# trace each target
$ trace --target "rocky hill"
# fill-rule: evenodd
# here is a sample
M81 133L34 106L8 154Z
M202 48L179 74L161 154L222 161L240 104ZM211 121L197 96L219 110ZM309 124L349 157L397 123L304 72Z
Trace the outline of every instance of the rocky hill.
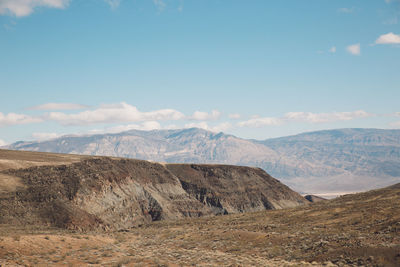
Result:
M286 266L340 266L395 267L400 266L400 183L386 188L362 193L345 195L338 198L285 209L230 214L223 216L218 216L155 221L120 231L78 231L52 227L52 224L23 224L11 221L9 225L3 219L0 225L0 265L9 266L143 266ZM198 172L199 164L195 167L193 184L207 184ZM190 165L171 165L178 168L180 173L190 173ZM25 220L26 214L20 213L19 220ZM226 172L217 168L210 173ZM17 211L21 212L22 208L17 206ZM113 198L118 201L118 194ZM200 200L203 194L198 194ZM4 194L0 199L4 200Z
M262 141L241 139L234 136L221 133L214 133L200 129L194 128L181 130L130 131L116 134L105 134L85 136L66 136L51 140L39 142L19 142L8 146L9 149L78 154L116 156L174 163L210 163L243 165L260 167L280 179L299 192L310 193L333 193L362 191L375 188L383 187L396 182L400 182L400 130L358 129L343 129L312 132L286 137L271 139Z
M259 168L218 165L174 164L162 164L140 160L118 158L71 156L44 153L0 150L0 162L2 162L0 174L0 224L49 225L70 229L124 229L152 221L177 219L187 217L197 217L292 207L308 203L305 199L269 175Z

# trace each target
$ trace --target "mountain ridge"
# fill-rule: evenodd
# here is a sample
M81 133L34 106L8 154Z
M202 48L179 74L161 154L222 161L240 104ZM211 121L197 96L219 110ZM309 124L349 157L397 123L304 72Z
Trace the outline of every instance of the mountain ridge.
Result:
M394 130L351 128L316 131L283 137L262 140L242 139L235 136L222 133L216 133L196 128L189 129L144 131L138 130L132 130L119 133L78 136L66 136L50 140L38 142L20 142L8 146L9 149L64 153L125 157L172 163L215 163L240 165L260 167L275 177L277 177L296 190L304 193L349 192L362 191L385 186L400 181L400 130Z

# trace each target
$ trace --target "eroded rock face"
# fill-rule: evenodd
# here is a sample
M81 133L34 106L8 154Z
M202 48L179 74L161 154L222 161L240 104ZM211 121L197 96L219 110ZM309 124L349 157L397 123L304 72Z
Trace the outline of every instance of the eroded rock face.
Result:
M265 209L277 209L297 206L305 203L304 198L294 192L259 168L222 165L175 164L170 164L166 166L170 171L176 175L181 182L182 186L189 195L194 197L205 205L216 209L221 214L264 210Z
M156 220L176 219L186 217L193 217L291 207L307 203L305 199L260 169L256 168L220 165L196 165L170 164L164 165L140 160L104 158L86 159L70 165L44 166L2 171L4 174L17 177L24 185L13 192L1 194L0 199L0 223L31 224L46 224L64 228L83 230L96 228L111 229L121 229Z

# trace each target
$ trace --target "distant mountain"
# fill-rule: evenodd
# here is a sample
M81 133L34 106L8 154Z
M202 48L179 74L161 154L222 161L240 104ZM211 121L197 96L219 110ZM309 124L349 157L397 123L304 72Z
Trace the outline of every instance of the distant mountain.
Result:
M299 164L292 169L285 167L285 163L277 166L282 170L267 165L261 166L269 171L273 175L290 179L286 182L305 191L356 191L382 187L400 181L400 130L362 129L338 129L313 132L256 142L264 145L275 151L285 160L295 161Z
M9 149L64 153L116 156L174 163L217 163L243 165L261 167L269 173L300 192L315 193L359 191L386 186L400 181L400 130L360 129L344 129L310 132L292 136L270 139L262 141L242 139L234 136L221 133L215 133L195 128L179 130L163 130L143 131L133 130L116 134L103 134L83 136L66 136L51 140L39 142L18 142L8 146Z

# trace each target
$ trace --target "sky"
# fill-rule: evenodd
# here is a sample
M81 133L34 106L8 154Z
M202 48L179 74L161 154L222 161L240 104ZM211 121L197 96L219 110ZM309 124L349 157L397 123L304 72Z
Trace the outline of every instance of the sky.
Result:
M221 131L244 138L264 139L324 129L347 128L369 128L400 129L400 0L392 0L201 0L0 0L0 146L21 140L43 140L67 134L90 134L122 131L132 129L169 129L197 127L217 132Z

